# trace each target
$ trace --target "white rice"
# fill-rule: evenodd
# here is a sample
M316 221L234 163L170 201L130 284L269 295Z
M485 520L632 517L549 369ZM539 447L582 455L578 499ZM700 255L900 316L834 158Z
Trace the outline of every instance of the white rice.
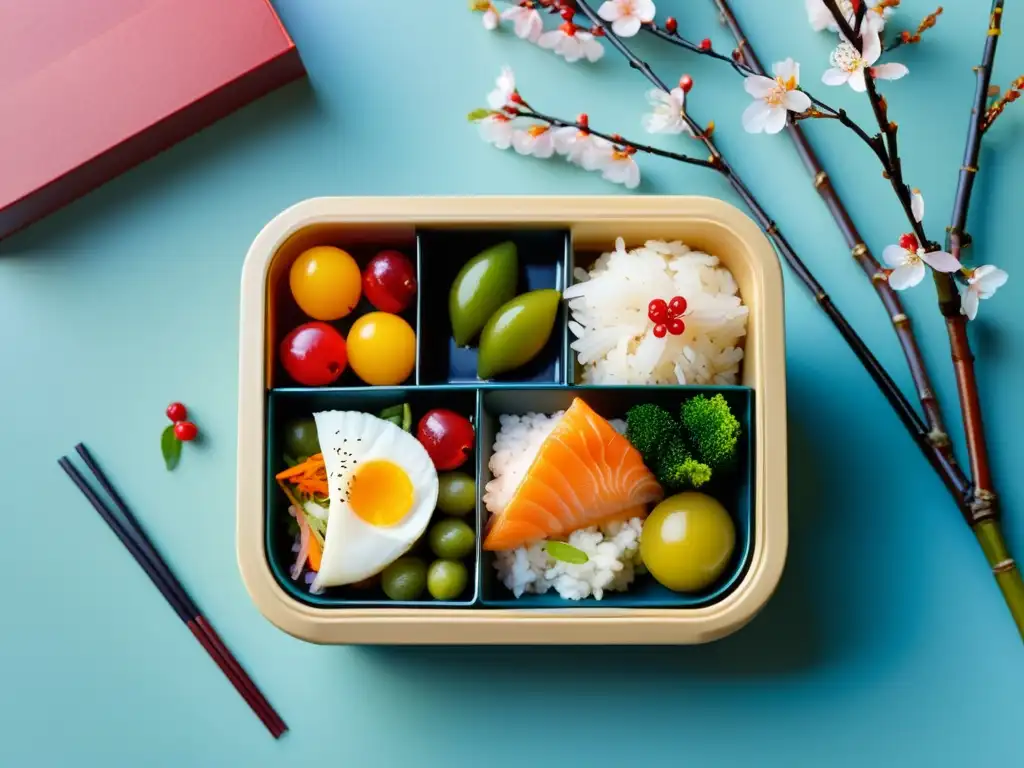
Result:
M748 314L733 276L715 256L692 250L681 242L647 241L643 246L626 251L624 240L617 238L614 251L602 254L589 271L578 268L573 272L577 282L564 292L572 316L568 326L576 339L571 345L583 369L583 383L604 384L736 384L739 378ZM682 335L653 336L654 325L647 316L649 302L656 297L667 301L677 294L685 298L689 307L683 317L686 328Z
M588 554L588 562L579 566L551 558L539 542L509 551L497 552L494 563L499 579L518 598L527 593L542 594L553 588L565 599L578 600L590 597L600 600L606 591L626 591L640 570L639 545L642 518L637 517L627 521L585 528L571 533L566 542ZM560 411L552 414L501 415L489 467L494 478L485 485L484 504L492 514L500 513L507 505L544 440L564 413ZM625 432L625 422L612 419L611 424L621 432Z

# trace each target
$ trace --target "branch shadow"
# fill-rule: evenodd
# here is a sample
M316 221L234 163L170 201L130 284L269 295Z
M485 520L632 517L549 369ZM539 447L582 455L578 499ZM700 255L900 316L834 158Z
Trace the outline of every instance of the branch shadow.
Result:
M116 216L127 216L151 203L155 196L167 197L169 189L186 187L193 182L190 177L198 169L213 163L230 162L232 156L249 152L256 146L290 126L310 121L312 115L323 111L309 77L303 77L257 99L119 175L72 202L0 242L0 257L6 260L20 256L43 257L67 256L75 252L64 247L97 227L106 227Z
M467 679L486 676L489 685L533 685L539 676L567 669L601 669L603 685L653 685L674 678L732 679L767 678L795 674L825 662L838 648L827 635L816 603L828 603L811 591L815 575L812 542L820 536L815 529L824 521L814 515L821 507L822 489L815 487L815 444L810 434L815 421L803 408L790 419L789 448L791 475L799 475L799 482L791 483L789 548L786 568L776 591L764 608L747 626L721 640L698 646L499 646L475 647L391 646L358 646L347 650L360 655L362 663L385 665L400 676L421 678L420 683L442 685L454 675ZM521 670L527 667L535 671L525 678Z

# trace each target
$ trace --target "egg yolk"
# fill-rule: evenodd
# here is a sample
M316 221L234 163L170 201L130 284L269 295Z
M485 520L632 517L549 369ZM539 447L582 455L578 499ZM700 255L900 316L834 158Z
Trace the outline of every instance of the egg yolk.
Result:
M348 501L355 513L368 524L379 527L387 527L395 525L403 519L412 507L414 493L412 483L405 471L393 462L385 460L371 460L359 466L350 483Z

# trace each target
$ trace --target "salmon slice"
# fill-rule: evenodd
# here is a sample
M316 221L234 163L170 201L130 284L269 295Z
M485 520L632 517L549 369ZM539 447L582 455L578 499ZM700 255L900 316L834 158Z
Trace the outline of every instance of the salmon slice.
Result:
M663 489L645 465L640 454L623 435L579 398L575 399L544 442L505 509L491 519L482 548L491 551L511 550L544 539L563 536L581 528L644 514L647 504L659 501L664 497Z

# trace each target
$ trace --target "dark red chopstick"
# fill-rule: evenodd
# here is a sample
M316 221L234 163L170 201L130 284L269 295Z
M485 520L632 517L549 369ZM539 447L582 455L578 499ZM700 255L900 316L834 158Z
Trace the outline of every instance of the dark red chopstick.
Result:
M95 461L85 446L79 443L76 450L125 519L120 519L105 504L67 457L61 458L58 463L88 500L150 578L158 589L189 629L275 738L279 738L287 730L287 726L266 699L238 661L226 646L171 570L135 517Z
M247 700L254 709L258 707L268 715L271 723L283 734L288 728L235 657L229 650L211 624L173 573L137 519L84 445L80 443L76 447L76 451L126 520L130 534L134 533L142 550L150 552L150 559L159 576L175 591L187 614L187 623L202 644L207 637L210 646L215 649L228 668L223 670L237 687L240 682L245 690L239 689L244 697L248 691Z

